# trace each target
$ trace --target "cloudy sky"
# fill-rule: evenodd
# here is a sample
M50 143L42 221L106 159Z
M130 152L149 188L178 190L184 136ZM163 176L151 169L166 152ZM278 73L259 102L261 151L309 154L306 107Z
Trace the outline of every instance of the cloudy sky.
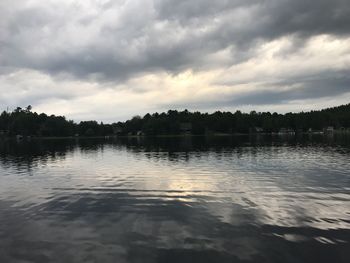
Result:
M271 111L283 112L316 109L350 103L350 0L148 0L17 0L0 0L0 110L31 104L34 110L63 115L78 121L92 119L107 122L124 120L137 114L174 109L186 109L212 112L216 110Z

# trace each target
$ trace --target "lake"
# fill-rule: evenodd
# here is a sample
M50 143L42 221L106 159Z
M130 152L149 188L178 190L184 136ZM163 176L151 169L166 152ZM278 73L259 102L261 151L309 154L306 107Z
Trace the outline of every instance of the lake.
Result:
M127 138L113 139L85 139L35 140L18 142L10 140L0 141L0 262L214 262L350 262L350 139L346 137L259 137L238 136L232 137Z

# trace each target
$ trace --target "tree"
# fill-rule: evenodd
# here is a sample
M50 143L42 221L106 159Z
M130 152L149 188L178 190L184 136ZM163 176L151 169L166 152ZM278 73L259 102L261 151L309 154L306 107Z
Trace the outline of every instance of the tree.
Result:
M30 105L28 105L25 110L26 113L27 111L27 113L31 112L32 108L32 106Z

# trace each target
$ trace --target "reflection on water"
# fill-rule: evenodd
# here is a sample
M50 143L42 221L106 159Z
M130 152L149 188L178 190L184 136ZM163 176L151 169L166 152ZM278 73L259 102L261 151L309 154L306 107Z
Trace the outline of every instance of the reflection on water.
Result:
M0 141L0 262L350 262L350 142L348 138L305 138L219 137L215 138L195 137L163 138L103 140L49 140L25 142Z

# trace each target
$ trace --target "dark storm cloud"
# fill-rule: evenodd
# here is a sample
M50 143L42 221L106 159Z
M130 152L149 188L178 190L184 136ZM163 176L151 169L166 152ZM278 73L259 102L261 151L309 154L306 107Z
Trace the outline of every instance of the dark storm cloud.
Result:
M217 43L217 47L224 47L232 45L249 46L257 40L260 39L264 40L277 38L288 35L297 35L300 37L308 38L314 35L322 34L341 35L348 35L350 32L350 6L348 0L338 0L334 1L326 0L315 1L307 0L281 0L255 1L181 1L169 0L167 1L161 1L160 17L164 19L176 20L183 25L204 23L210 25L215 18L224 20L220 27L204 37L204 40ZM237 22L235 19L240 13L245 13L242 23Z
M257 37L268 37L288 34L293 33L303 33L308 35L316 33L347 34L350 32L349 22L350 6L348 0L320 0L316 1L312 0L270 0L260 1L256 0L240 1L238 0L234 1L214 1L204 0L200 1L172 0L166 0L164 1L159 1L159 16L163 19L167 19L176 20L184 24L194 19L220 18L231 12L239 9L251 12L250 17L254 19L250 25L240 24L241 31L250 34L249 38L253 39ZM230 24L226 24L227 29L231 30Z
M40 5L28 8L9 3L13 8L12 16L1 23L3 35L1 39L1 65L4 70L10 68L27 68L47 72L51 74L67 73L81 79L92 77L102 80L123 80L135 75L165 70L173 74L188 68L196 70L211 67L210 62L204 66L201 59L214 52L231 47L235 54L232 54L232 64L255 55L254 44L288 35L297 35L302 38L308 38L318 34L346 35L350 34L350 6L347 0L328 0L312 1L308 0L230 1L226 0L220 1L183 1L167 0L165 1L144 1L149 4L138 3L133 5L120 1L115 4L111 2L96 6L99 13L75 18L79 10L70 5L65 9L55 9L51 6ZM76 27L76 34L82 34L81 40L78 36L63 38L73 33L69 29ZM87 25L91 25L91 31L78 32ZM108 13L112 17L111 21L102 21ZM112 20L114 16L120 16L117 22ZM94 35L93 40L83 35ZM122 14L118 13L120 8L125 8ZM155 24L161 24L162 29L157 28Z
M348 73L350 44L345 42L350 38L350 6L348 0L219 0L215 1L203 0L117 0L113 1L95 0L76 1L72 0L26 1L1 0L0 8L0 104L7 105L29 104L50 105L43 108L51 110L51 101L64 101L73 106L66 111L84 112L95 108L104 108L107 101L113 106L120 106L122 93L125 102L123 116L146 109L154 109L154 101L168 101L168 105L161 105L162 110L176 104L185 107L196 104L202 107L217 108L249 104L260 105L277 104L306 99L326 98L350 93ZM189 82L179 80L179 92L174 91L178 80L175 74L190 72ZM220 93L223 86L232 88L234 92ZM275 60L271 63L262 63L265 58ZM244 90L239 87L245 81L248 89ZM203 98L201 88L210 99ZM300 69L304 59L309 63ZM252 68L247 68L243 62L247 62ZM114 118L115 114L111 109L110 116ZM291 61L288 65L280 61ZM266 74L262 68L266 64ZM191 94L195 94L189 98L185 94ZM235 75L235 68L240 72ZM100 109L106 115L107 111Z

